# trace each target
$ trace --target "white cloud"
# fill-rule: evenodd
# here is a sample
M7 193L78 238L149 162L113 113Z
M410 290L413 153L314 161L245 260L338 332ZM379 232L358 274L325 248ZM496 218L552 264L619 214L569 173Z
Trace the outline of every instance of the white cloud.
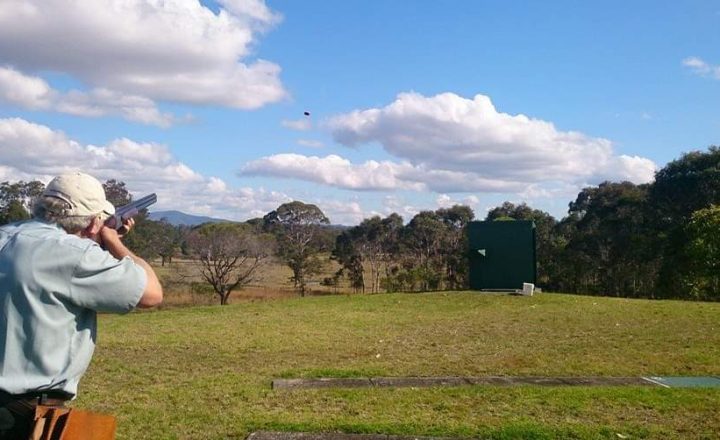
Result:
M714 79L720 80L720 65L711 65L706 62L702 59L697 57L688 57L683 60L682 63L685 66L691 69L694 73L702 76L706 76L710 77Z
M360 223L364 219L377 214L374 212L366 212L357 201L342 202L344 201L334 201L325 201L322 205L322 209L325 215L330 219L333 224L337 224L352 225Z
M403 167L402 178L423 183L437 192L482 191L487 192L519 191L531 184L573 183L578 185L618 177L638 183L651 181L656 167L649 159L614 155L611 141L601 138L590 137L578 132L557 130L552 123L518 114L514 115L498 112L487 96L477 95L471 100L452 93L426 97L416 93L404 93L386 107L358 110L333 118L327 123L336 141L350 147L378 141L388 153L412 165Z
M64 133L17 118L0 120L0 181L32 180L36 179L47 182L55 175L72 170L82 170L96 176L99 180L115 179L124 181L131 192L138 196L156 191L159 202L153 208L157 210L176 209L195 214L204 214L231 219L242 219L264 215L281 204L292 200L287 194L262 189L244 188L239 189L229 188L221 178L203 176L175 158L167 146L153 143L141 143L125 138L117 139L103 146L83 145L67 137Z
M216 177L210 177L208 182L206 188L209 193L223 193L227 191L227 187L226 183L222 180Z
M155 101L168 101L206 105L211 104L244 109L252 109L283 99L287 94L279 80L280 66L264 60L248 60L259 31L278 22L279 18L261 0L225 0L220 2L223 8L216 14L197 0L150 1L146 0L80 0L69 2L62 0L4 0L0 5L0 59L26 72L52 71L65 73L83 83L89 89L112 90L124 96L136 96ZM156 117L146 114L135 116L139 119Z
M14 69L0 67L0 100L26 108L31 109L45 109L51 106L51 102L54 98L55 93L45 81L37 77L26 76Z
M456 205L464 205L469 207L474 208L479 204L479 198L474 195L467 196L461 199L454 198L447 194L440 194L436 199L436 203L438 208L449 208Z
M612 157L596 170L590 181L597 182L602 180L621 181L630 181L636 183L646 183L653 180L655 171L657 170L657 166L652 160L637 156L620 155Z
M495 192L520 191L527 185L521 181L501 180L485 178L471 172L467 172L429 169L424 165L416 166L407 162L399 163L388 161L367 161L361 164L353 164L348 160L333 154L324 157L308 156L292 153L284 153L265 157L248 162L240 171L240 174L249 176L258 175L305 180L345 189L358 190L404 190L446 192L468 192L472 191Z
M64 113L92 117L110 115L118 115L130 121L163 127L168 127L178 121L172 114L161 112L152 100L138 96L126 95L106 89L95 89L87 93L78 91L72 91L58 97L55 110Z
M152 100L138 96L125 95L106 89L94 89L88 92L73 90L63 93L52 88L46 81L39 77L25 75L17 70L7 67L0 67L0 100L32 110L50 110L75 115L91 117L97 117L109 115L117 115L131 121L163 127L167 127L178 120L173 115L161 112Z
M422 208L406 203L402 198L394 195L384 197L383 204L386 216L392 213L396 213L400 215L406 223L422 210Z
M465 197L462 202L462 204L473 207L479 204L480 203L480 199L476 196L475 195L472 195Z
M325 157L310 156L289 153L270 156L248 162L241 170L241 175L269 175L286 178L295 178L348 189L363 190L384 190L401 188L421 190L423 185L401 179L397 176L405 168L413 168L409 165L386 162L368 161L361 165L354 165L348 160L335 155L329 155Z
M246 21L248 26L257 26L262 29L266 26L276 24L281 20L281 16L269 9L263 0L220 0L217 2L239 19Z
M44 176L53 175L73 169L91 169L104 178L116 178L120 175L134 182L141 189L149 189L158 182L175 182L196 183L204 180L201 176L182 163L175 161L166 146L152 143L140 143L124 138L114 140L105 146L83 145L68 138L64 133L17 118L0 119L0 158L3 164L29 174Z
M299 131L309 131L312 127L311 121L308 119L299 119L297 120L284 120L280 123L283 127Z
M101 180L113 179L122 180L136 197L153 192L158 194L158 202L150 210L178 209L189 214L206 215L233 220L242 220L263 216L280 205L296 199L288 194L263 188L240 187L233 188L220 178L213 176L204 176L176 159L168 146L155 143L144 143L125 138L116 139L102 146L81 144L60 131L18 118L0 119L0 181L40 180L46 183L54 176L63 172L81 170L87 172ZM334 224L357 224L363 219L380 213L372 210L365 210L359 200L340 200L319 197L304 201L318 205Z
M446 208L450 207L454 204L452 199L449 195L445 194L441 194L436 198L436 202L438 206L442 208Z
M324 147L324 143L320 141L316 140L302 139L300 139L296 141L299 145L311 148L322 148Z

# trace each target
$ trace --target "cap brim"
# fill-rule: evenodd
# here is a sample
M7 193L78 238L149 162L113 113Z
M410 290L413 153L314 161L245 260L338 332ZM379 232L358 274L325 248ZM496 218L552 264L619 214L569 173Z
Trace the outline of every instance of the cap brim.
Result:
M115 207L109 201L105 201L105 205L103 208L103 212L109 215L113 215L115 212Z

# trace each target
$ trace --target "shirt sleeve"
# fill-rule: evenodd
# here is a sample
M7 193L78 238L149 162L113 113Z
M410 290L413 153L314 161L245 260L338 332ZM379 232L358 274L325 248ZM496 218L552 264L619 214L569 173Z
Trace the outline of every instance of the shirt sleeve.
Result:
M73 302L80 306L102 312L124 313L133 309L138 303L145 289L147 281L147 275L142 267L138 265L129 256L119 260L98 246L89 246L82 256L72 275L70 289L70 296Z

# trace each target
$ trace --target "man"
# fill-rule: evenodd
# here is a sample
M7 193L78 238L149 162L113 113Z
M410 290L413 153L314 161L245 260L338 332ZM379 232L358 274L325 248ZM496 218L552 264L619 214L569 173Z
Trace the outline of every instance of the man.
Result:
M75 397L79 380L88 367L95 347L96 331L96 312L125 313L136 307L151 307L160 303L163 297L162 287L152 268L124 246L117 231L104 225L105 220L114 213L114 206L107 201L101 182L86 174L77 172L58 176L50 182L40 198L34 203L33 219L0 227L0 439L26 439L33 429L40 430L38 408L62 407L64 402ZM132 219L123 224L127 232L134 224Z

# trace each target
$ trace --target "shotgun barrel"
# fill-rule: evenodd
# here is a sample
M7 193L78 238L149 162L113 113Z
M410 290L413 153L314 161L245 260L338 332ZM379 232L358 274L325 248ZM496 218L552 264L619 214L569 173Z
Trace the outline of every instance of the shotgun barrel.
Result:
M105 224L107 226L119 230L123 225L124 221L138 214L142 210L157 202L157 195L153 193L134 201L129 203L129 204L116 208L115 214L108 219Z

